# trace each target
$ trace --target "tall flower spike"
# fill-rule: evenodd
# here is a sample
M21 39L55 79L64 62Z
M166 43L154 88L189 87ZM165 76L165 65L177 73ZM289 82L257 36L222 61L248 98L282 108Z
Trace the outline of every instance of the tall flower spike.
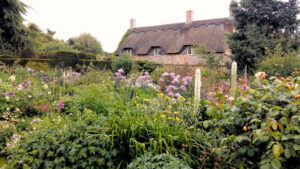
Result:
M231 74L231 96L234 97L235 97L235 93L237 80L237 64L235 61L232 63Z
M194 106L197 107L198 107L199 103L200 105L201 93L201 71L198 67L196 70L195 79L195 83L194 98Z

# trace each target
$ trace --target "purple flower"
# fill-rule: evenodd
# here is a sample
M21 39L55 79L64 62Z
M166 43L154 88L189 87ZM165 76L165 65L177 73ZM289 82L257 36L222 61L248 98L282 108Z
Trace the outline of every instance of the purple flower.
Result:
M176 78L175 77L175 72L174 74L173 72L169 74L172 79Z
M180 88L182 91L186 91L186 89L185 85L181 85Z
M175 96L176 97L178 98L182 96L178 93L176 93Z
M123 74L124 72L125 71L121 68L116 72L120 72L118 73Z
M15 94L12 92L6 92L5 96L13 96Z
M62 110L63 108L64 110L64 104L62 99L60 105Z
M160 77L159 82L164 82L164 80L165 79L161 78Z
M167 72L165 72L161 75L164 77L170 76L169 75L169 73Z

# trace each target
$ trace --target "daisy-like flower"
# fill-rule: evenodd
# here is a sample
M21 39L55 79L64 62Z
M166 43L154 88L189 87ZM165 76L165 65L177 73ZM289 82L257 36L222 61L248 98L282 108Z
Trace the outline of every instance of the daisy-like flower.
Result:
M44 86L44 89L48 89L48 85L46 83Z
M255 74L255 77L261 79L265 78L267 75L265 72L259 72Z

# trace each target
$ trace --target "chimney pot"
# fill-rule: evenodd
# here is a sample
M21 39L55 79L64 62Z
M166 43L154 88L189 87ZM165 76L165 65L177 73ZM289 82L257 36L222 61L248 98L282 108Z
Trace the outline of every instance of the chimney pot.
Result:
M186 23L191 23L193 20L194 12L191 10L190 10L186 12Z
M130 19L130 29L132 29L136 27L136 19Z

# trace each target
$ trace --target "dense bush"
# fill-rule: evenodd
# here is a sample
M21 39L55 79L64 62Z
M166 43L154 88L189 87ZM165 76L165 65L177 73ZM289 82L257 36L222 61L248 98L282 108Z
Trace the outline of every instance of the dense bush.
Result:
M44 62L43 62L30 61L26 63L25 67L28 67L34 70L39 71L49 71L50 69L50 67L48 63Z
M64 117L59 116L32 121L30 131L16 137L10 144L7 149L9 154L9 165L14 168L32 168L34 169L41 168L115 168L114 159L119 152L115 149L111 149L111 139L103 133L96 135L98 136L88 137L88 132L94 128L100 129L103 120L103 117L96 116L93 112L87 111L83 117L77 117L76 121L71 115Z
M24 50L20 53L20 58L38 58L37 54L36 53L33 49L29 48L28 48Z
M292 73L300 70L300 54L298 55L293 55L279 56L275 55L271 57L267 58L258 64L258 71L263 71L267 73L268 75L273 76L277 75L283 77L292 76L296 77L297 74L294 74Z
M167 154L158 154L160 155L147 154L143 155L143 156L136 159L127 166L127 169L191 169L185 162L179 159Z
M137 65L138 70L141 72L143 71L144 72L152 73L156 68L161 67L163 66L161 64L146 60L138 59L140 60L136 60L135 62Z
M216 167L223 166L226 168L234 167L235 168L279 168L299 168L300 146L300 118L299 114L300 110L300 89L299 87L300 81L296 79L283 78L279 79L275 78L270 82L264 79L257 79L252 85L253 88L239 89L238 96L234 99L232 96L231 99L219 92L216 93L216 99L210 103L206 113L210 119L203 122L203 126L210 132L206 135L212 137L212 140L216 140L214 150L210 152L216 155L213 161L209 161L214 165L209 167ZM208 154L202 156L202 161L208 161Z
M53 66L66 67L70 67L75 68L78 63L78 56L76 52L66 51L51 51L48 56L49 59L52 59L51 64Z
M113 58L112 63L112 68L113 72L117 72L118 70L122 68L124 71L125 75L129 74L130 70L131 71L133 64L133 60L130 55L124 53L120 55Z
M78 58L81 59L92 60L96 60L96 55L92 53L84 53L80 52L79 54L78 52Z

